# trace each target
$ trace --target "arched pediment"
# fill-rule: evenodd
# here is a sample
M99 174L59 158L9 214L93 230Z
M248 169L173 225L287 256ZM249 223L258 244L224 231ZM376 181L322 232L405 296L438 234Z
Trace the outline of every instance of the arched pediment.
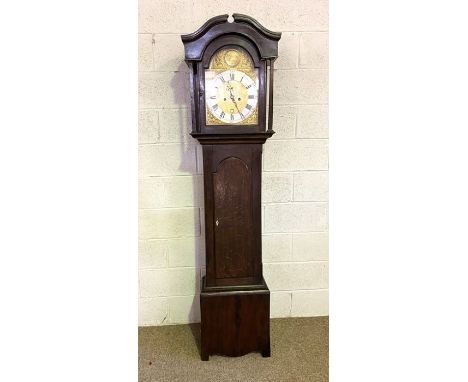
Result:
M276 58L278 55L278 41L281 37L281 33L271 31L264 27L256 20L249 16L235 13L233 16L234 22L228 22L229 15L225 14L211 18L201 27L196 31L190 34L181 36L185 49L185 59L189 61L201 61L203 53L207 45L214 39L224 35L235 34L243 36L253 42L257 47L262 59L271 58Z

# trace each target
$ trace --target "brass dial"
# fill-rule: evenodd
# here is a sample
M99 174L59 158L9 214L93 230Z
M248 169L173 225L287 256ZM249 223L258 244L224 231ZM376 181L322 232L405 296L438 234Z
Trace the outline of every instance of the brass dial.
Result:
M243 49L239 47L230 47L219 50L211 59L209 69L205 71L205 89L206 119L207 125L253 125L257 124L258 84L258 71L254 66L250 55Z

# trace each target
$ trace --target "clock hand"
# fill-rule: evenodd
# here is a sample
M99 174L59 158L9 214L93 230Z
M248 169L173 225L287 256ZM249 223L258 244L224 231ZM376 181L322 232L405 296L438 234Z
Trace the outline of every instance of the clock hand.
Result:
M240 109L239 109L237 104L235 100L235 98L232 92L232 86L230 85L230 81L228 81L228 89L230 93L230 97L238 111L240 114Z
M239 109L237 104L233 96L231 96L231 100L232 100L239 113L240 113L240 109Z

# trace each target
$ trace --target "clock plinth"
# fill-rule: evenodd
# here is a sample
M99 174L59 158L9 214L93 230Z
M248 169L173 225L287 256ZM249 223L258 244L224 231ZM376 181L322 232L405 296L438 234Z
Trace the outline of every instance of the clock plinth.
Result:
M206 287L204 278L202 282L202 287L200 300L201 316L201 359L207 361L210 355L241 356L251 352L260 352L265 358L270 356L269 314L270 292L265 282L260 285L242 288L238 286L219 288Z
M234 23L227 22L228 14L209 19L197 32L182 36L185 48L186 61L189 67L192 117L192 136L200 142L203 152L206 258L206 274L202 281L200 300L201 314L201 358L206 361L212 354L239 356L252 352L259 352L265 357L270 356L270 292L263 277L261 235L261 176L263 143L274 134L272 126L273 90L273 64L277 56L280 33L272 32L261 26L256 20L244 15L233 14Z

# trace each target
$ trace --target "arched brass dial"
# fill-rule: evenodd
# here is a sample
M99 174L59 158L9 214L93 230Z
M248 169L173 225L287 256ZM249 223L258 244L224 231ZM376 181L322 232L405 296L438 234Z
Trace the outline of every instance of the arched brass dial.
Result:
M259 90L258 69L254 67L252 59L247 51L240 47L232 46L228 46L217 51L211 58L209 68L204 72L205 85L206 125L254 125L258 123L258 102Z

